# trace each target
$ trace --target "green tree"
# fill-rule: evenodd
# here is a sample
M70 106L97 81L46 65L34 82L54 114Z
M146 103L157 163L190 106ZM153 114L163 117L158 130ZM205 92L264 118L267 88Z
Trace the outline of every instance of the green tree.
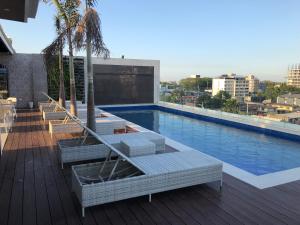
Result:
M204 94L200 96L197 99L197 103L196 103L198 107L210 108L211 104L211 99L212 99L210 95L206 94Z
M212 86L212 78L186 78L179 81L179 85L185 90L190 91L203 91L207 88L211 88Z
M222 91L219 91L214 97L214 98L223 99L221 100L226 100L231 98L231 96L228 92L224 91L220 90Z
M300 88L292 87L294 86L289 86L285 84L279 84L279 85L275 83L269 82L268 84L267 82L266 90L261 95L267 99L271 99L273 103L274 102L275 102L278 96L281 95L290 93L295 94L299 94L300 92Z
M224 104L223 107L223 111L231 113L238 113L239 111L239 107L237 102L236 99L227 99Z
M74 71L73 48L73 42L74 32L78 24L80 18L79 9L80 5L80 1L68 0L43 0L47 2L51 1L56 8L60 20L64 22L62 23L60 33L52 43L52 44L48 46L47 51L44 53L49 57L57 54L59 50L61 43L66 39L68 44L69 60L69 68L70 90L70 111L73 115L77 115L76 94L75 80Z
M169 102L180 104L182 104L182 98L184 95L184 91L180 89L177 89L173 91L170 96L168 96L166 100Z
M55 83L52 85L57 86L59 86L59 94L58 96L59 100L59 104L63 107L65 107L65 91L64 78L63 57L63 53L64 41L65 40L61 39L58 41L57 48L58 48L56 53L55 51L55 55L52 55L52 51L49 55L47 51L51 51L51 47L51 45L47 47L42 51L44 54L44 59L47 66L47 72L51 71L51 67L55 70L56 62L58 62L59 81L59 85L56 84L56 77L52 75L54 75L55 71L52 71L51 76L52 76L49 81ZM55 17L55 24L57 37L60 35L61 31L61 20L58 14Z
M227 100L231 98L230 94L224 91L220 91L218 94L212 97L210 95L206 94L199 96L197 100L197 106L212 109L218 109L222 108Z

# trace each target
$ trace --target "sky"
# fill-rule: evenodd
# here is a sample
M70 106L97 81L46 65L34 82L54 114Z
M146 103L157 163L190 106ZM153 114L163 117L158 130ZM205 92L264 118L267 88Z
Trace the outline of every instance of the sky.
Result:
M253 74L262 80L285 81L289 64L300 63L300 15L299 11L300 5L300 0L182 0L98 0L97 9L101 16L104 41L111 52L111 58L118 58L124 54L125 58L144 59L156 59L161 61L161 81L178 80L193 74L198 74L202 76L215 77L225 73L235 73L239 75ZM39 53L55 38L54 17L55 11L54 6L40 2L36 19L29 19L28 23L23 23L4 20L0 20L0 23L9 37L13 38L13 46L18 53ZM85 53L77 53L81 55Z

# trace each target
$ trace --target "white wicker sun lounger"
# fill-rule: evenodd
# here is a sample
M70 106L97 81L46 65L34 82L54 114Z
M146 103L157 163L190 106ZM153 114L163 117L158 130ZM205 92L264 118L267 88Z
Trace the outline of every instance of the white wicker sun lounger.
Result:
M114 130L117 129L125 129L126 125L126 121L121 119L114 119L116 120L108 119L96 119L96 128L97 134L102 135L114 134Z
M128 138L137 139L143 138L148 140L154 143L156 147L156 151L164 151L165 149L165 138L159 134L152 132L148 131L150 132L139 132L122 134L108 135L102 135L101 137L109 143L114 145L118 148L120 148L120 142L123 140L130 139Z
M205 183L219 181L221 188L222 182L222 162L197 151L192 151L176 152L161 154L155 154L130 158L120 151L99 135L83 125L81 121L66 111L67 115L83 129L100 142L107 146L108 150L105 161L101 162L74 166L72 168L72 188L81 204L83 218L85 214L85 208L105 203L112 202L145 195L149 195L149 201L151 201L151 194ZM113 160L111 157L113 152L116 156ZM51 100L52 98L44 94Z
M93 177L100 170L103 163L97 163L80 165L72 167L72 188L81 203L83 216L85 208L97 205L121 200L145 195L149 195L149 201L151 201L151 195L155 193L206 183L220 181L220 188L222 184L222 162L196 151L187 151L185 152L179 152L153 155L143 156L131 158L132 163L138 165L141 169L140 174L135 176L122 178L113 180L87 184L82 182L80 177ZM120 171L129 166L122 164L118 167ZM114 173L118 173L117 169Z
M63 168L64 163L76 162L80 161L105 158L107 153L110 149L105 145L100 142L96 139L92 137L81 137L83 138L78 138L62 140L58 141L59 159L60 157L61 167Z

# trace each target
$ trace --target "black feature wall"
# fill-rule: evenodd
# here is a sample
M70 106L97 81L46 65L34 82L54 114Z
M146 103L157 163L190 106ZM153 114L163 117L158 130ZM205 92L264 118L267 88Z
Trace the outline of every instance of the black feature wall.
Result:
M150 66L134 66L112 65L102 65L96 64L93 65L94 77L94 88L95 104L98 105L126 104L154 103L154 67Z

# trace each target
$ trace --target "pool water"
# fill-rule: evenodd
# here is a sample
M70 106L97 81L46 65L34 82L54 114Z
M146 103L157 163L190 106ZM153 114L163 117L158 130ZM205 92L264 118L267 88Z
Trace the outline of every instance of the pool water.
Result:
M170 138L207 154L215 157L225 162L256 175L262 175L274 172L300 167L300 143L251 131L244 130L214 123L156 110L143 110L125 111L111 111L113 114Z

